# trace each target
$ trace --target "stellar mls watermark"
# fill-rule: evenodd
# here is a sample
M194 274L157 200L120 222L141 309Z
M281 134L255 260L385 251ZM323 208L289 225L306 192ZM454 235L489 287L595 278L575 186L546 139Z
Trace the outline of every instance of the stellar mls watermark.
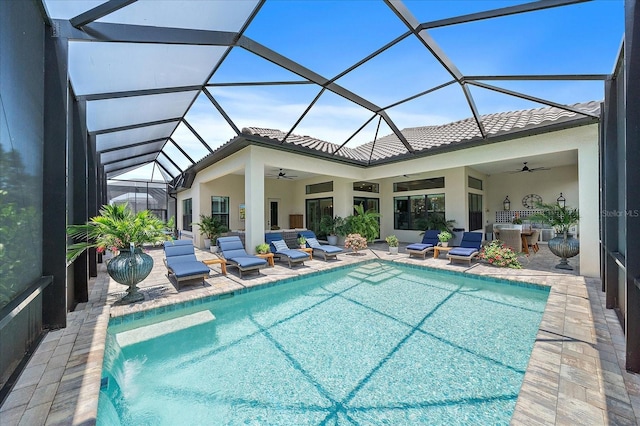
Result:
M600 214L604 217L640 217L640 210L602 210Z

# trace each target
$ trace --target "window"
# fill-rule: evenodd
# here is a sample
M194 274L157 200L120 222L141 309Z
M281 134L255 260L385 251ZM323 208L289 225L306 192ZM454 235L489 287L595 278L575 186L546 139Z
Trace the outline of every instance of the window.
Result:
M399 197L394 197L394 229L419 230L425 230L428 224L429 218L434 215L439 215L443 220L445 217L445 194L431 194L427 195L418 195Z
M326 192L332 192L333 190L333 181L328 181L330 182L324 182L316 184L306 185L306 194L312 194Z
M469 231L480 230L483 228L482 219L482 200L482 195L478 194L468 193L469 201Z
M192 231L192 220L193 222L192 215L192 199L191 198L183 200L183 209L182 222L183 230Z
M211 210L213 218L218 218L222 224L229 228L229 197L217 196L212 196L211 201Z
M479 179L469 176L468 177L468 187L473 189L482 190L483 188L483 181Z
M394 183L394 192L400 192L417 190L432 189L445 188L444 177L437 177L439 178L434 178L417 180L400 182Z
M375 183L361 181L359 182L354 182L353 185L353 190L356 191L364 192L379 193L379 184Z

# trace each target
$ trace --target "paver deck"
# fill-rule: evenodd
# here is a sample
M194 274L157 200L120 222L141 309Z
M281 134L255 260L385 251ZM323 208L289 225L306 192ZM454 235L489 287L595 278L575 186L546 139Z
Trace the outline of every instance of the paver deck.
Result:
M151 275L139 285L146 300L132 305L120 305L116 302L125 294L125 287L112 281L107 274L104 264L100 264L98 277L91 280L89 302L79 305L69 314L67 328L49 332L40 344L8 397L0 408L0 425L90 425L95 423L106 333L109 318L269 283L284 278L373 259L380 259L548 285L551 290L511 423L517 425L638 425L640 420L640 376L624 371L625 339L616 315L612 310L605 309L600 279L580 277L579 271L562 271L552 268L558 261L543 244L537 254L521 258L524 270L497 268L475 261L471 267L459 263L451 265L445 258L410 259L401 244L399 255L389 255L385 244L377 244L358 255L342 254L334 261L313 260L291 269L278 262L274 268L263 268L260 274L250 274L240 279L235 268L229 268L228 275L221 274L220 265L211 265L213 275L203 284L183 287L179 293L168 279L162 261L162 249L149 250L155 262ZM213 254L197 250L198 259L213 259ZM580 264L575 258L569 261L573 265Z

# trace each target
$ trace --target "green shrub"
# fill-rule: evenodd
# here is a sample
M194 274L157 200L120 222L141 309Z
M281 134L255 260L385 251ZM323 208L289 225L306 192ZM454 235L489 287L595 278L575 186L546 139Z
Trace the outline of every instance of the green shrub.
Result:
M482 248L478 256L481 259L485 260L490 264L495 266L512 268L517 269L521 269L522 267L517 257L517 253L507 246L500 240L494 240Z

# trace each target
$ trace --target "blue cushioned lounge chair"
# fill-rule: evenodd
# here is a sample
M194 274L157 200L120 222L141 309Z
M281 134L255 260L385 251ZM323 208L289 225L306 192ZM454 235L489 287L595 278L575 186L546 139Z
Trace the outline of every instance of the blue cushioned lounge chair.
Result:
M452 264L454 260L468 261L470 266L473 258L477 256L479 253L482 241L482 233L470 232L465 232L463 236L459 247L454 248L449 251L447 256Z
M413 256L420 256L424 259L427 253L433 251L434 247L438 244L439 240L438 241L439 230L427 230L424 234L421 243L414 243L407 246L406 250L410 257Z
M218 237L217 242L219 249L218 255L224 259L226 264L230 266L234 266L238 268L240 277L242 277L243 272L247 272L254 271L258 272L260 268L267 266L267 260L264 259L257 256L248 254L245 249L239 236L230 236L226 237Z
M163 262L167 268L169 277L173 276L175 278L177 290L180 290L182 284L189 282L200 282L204 284L204 280L209 277L210 269L207 265L196 259L194 248L193 244L191 240L172 240L164 242L164 257Z
M265 233L265 242L270 245L270 249L274 254L274 258L288 261L289 267L290 267L294 264L304 264L304 261L309 259L311 257L308 253L298 250L290 249L287 245L280 233L270 233Z
M335 246L329 245L323 245L319 243L316 236L314 232L309 230L308 230L298 232L298 237L305 237L306 241L306 246L313 249L313 254L316 256L321 255L325 261L330 258L337 259L337 254L344 252L341 248Z

